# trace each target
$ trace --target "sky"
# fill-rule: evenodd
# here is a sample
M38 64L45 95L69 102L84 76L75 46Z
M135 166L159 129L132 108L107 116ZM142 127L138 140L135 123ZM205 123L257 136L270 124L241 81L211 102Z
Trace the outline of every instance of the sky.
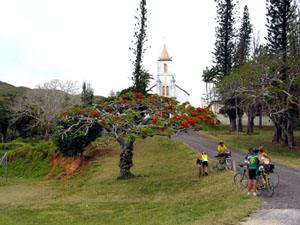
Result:
M129 48L133 39L135 10L139 5L139 0L8 0L10 1L0 0L0 80L18 86L25 86L33 88L37 85L55 79L77 81L79 86L84 81L90 82L96 95L108 96L111 90L119 91L133 84L130 79L133 68L130 60L134 57ZM201 77L204 67L212 65L215 36L215 29L216 5L214 0L148 0L149 24L147 32L149 49L145 52L144 65L156 79L157 69L157 60L161 53L164 44L166 44L170 55L173 59L173 70L177 84L190 93L190 102L195 105L200 106L205 87ZM266 33L266 13L265 0L239 0L239 14L241 15L245 4L248 4L255 37L259 32L262 42Z

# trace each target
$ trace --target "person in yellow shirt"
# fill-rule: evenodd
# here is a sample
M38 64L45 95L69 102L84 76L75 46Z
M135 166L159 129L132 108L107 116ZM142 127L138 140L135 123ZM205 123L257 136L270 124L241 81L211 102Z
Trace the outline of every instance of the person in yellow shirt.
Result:
M202 165L203 173L203 177L204 175L208 176L208 156L206 152L202 152L201 157Z
M224 145L224 141L221 140L218 145L217 149L218 153L217 157L222 157L226 155L226 152L227 148L225 144Z

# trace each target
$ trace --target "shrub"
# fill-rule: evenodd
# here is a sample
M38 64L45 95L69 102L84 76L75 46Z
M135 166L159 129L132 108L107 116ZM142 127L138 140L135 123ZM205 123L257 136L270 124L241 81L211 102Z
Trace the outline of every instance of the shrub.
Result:
M66 117L58 120L54 137L54 140L56 144L58 149L63 155L68 156L74 156L82 153L84 148L93 141L100 135L102 131L102 127L95 118L86 118L82 116L78 115L79 116ZM65 132L70 130L72 132Z

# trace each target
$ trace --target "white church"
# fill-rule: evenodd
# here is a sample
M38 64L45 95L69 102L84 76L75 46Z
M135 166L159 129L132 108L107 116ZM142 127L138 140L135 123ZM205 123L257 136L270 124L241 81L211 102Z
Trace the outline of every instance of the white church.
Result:
M178 85L176 84L175 75L172 70L173 62L172 57L170 57L167 50L166 45L164 45L162 53L157 62L157 78L156 83L155 85L151 87L152 93L155 86L156 87L156 91L155 93L160 96L168 97L173 98L180 102L188 101L189 93L182 88Z

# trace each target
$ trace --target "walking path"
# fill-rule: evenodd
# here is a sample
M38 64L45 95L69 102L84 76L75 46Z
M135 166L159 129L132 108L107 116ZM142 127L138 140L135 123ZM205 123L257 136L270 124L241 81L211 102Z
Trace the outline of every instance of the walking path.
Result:
M254 225L258 224L271 225L300 225L300 171L280 164L275 164L275 170L279 173L280 181L279 186L275 190L273 197L269 198L264 198L262 208L256 213L250 216L247 221L242 223L244 225ZM214 141L203 135L193 131L189 131L188 133L182 133L178 136L174 138L187 144L196 149L203 150L207 152L210 158L213 158L216 154L217 142ZM237 162L242 162L244 157L243 154L229 147L232 152L232 158Z

